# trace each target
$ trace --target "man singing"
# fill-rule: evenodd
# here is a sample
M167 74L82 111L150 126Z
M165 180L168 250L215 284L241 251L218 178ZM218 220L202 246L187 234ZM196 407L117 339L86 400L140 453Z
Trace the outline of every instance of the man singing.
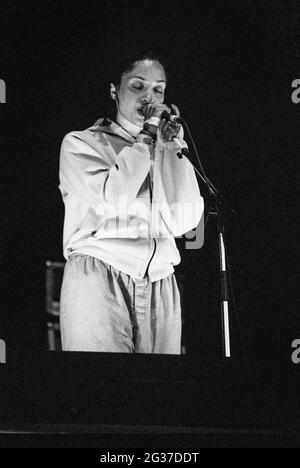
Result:
M150 52L129 53L119 58L116 74L111 77L110 94L115 104L115 115L97 120L93 126L83 131L73 131L67 134L62 143L60 161L60 189L65 206L65 216L63 241L66 263L61 293L61 310L60 319L63 350L80 351L181 354L181 317L180 296L173 267L181 262L174 238L197 227L203 214L203 202L193 168L187 157L177 157L180 147L186 147L181 125L167 118L171 111L179 117L179 110L175 105L167 106L164 102L167 79L166 67L160 57Z

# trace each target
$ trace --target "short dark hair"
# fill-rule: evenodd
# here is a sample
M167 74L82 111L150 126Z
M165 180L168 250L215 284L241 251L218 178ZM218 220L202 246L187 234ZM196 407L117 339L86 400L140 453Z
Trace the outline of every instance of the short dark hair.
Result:
M157 51L146 47L140 46L129 46L125 48L120 48L116 49L116 53L112 56L108 65L108 75L110 82L117 86L120 85L123 74L131 71L136 63L140 61L146 60L150 60L159 62L162 66L164 70L165 74L167 78L167 67L165 58L162 52Z

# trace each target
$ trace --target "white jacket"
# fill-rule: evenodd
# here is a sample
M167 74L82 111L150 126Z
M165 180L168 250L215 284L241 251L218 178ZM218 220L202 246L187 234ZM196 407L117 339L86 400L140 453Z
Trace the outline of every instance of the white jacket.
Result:
M61 148L60 161L60 189L65 206L65 214L63 240L64 255L66 259L74 252L85 254L98 258L135 279L142 279L147 272L152 282L164 278L174 271L173 266L179 264L181 259L174 239L197 227L203 217L203 204L193 167L186 157L178 158L177 154L179 150L175 142L164 143L159 134L155 145L150 146L138 142L115 122L99 119L93 126L83 131L72 131L64 137ZM182 128L178 139L185 145Z

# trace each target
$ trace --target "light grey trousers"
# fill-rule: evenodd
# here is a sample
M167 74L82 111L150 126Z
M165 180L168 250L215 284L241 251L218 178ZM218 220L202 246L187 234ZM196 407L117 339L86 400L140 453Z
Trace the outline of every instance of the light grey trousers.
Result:
M77 254L72 254L66 263L63 278L60 303L60 322L63 351L125 352L173 354L181 354L181 317L180 296L178 287L174 273L165 278L152 283L148 277L140 280L136 280L98 259L87 255Z

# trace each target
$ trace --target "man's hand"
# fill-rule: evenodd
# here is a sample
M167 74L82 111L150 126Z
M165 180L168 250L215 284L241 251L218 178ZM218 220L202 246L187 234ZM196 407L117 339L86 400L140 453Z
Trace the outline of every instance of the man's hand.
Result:
M166 105L162 103L158 104L150 104L145 107L144 110L145 121L142 132L152 136L154 138L156 138L157 130L161 122L161 116L164 111L171 112L171 109Z
M181 128L180 124L171 121L166 119L162 119L159 128L161 135L163 141L166 142L172 141L178 134ZM172 112L173 110L173 115L180 117L180 113L178 108L175 104L171 104Z
M160 118L162 114L164 111L171 112L171 109L166 105L162 103L158 104L148 104L144 109L145 122L151 118L152 117L156 117Z

